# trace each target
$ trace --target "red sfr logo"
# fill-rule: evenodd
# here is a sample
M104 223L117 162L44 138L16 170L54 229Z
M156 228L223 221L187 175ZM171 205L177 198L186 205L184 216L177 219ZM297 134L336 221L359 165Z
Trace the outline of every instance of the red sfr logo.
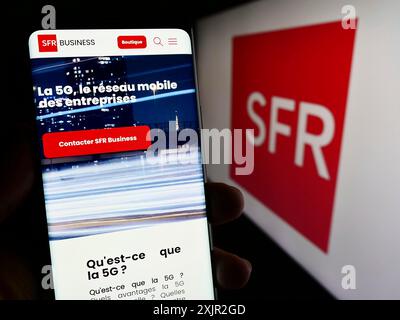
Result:
M331 23L235 37L233 43L232 108L232 129L254 129L254 134L248 134L247 138L255 147L254 171L252 175L235 176L235 163L231 167L230 176L261 202L324 252L328 251L329 238L340 155L355 34L355 29L343 29L340 21Z
M38 42L39 52L57 52L58 50L57 43L57 39L55 34L50 34L48 35L38 35Z

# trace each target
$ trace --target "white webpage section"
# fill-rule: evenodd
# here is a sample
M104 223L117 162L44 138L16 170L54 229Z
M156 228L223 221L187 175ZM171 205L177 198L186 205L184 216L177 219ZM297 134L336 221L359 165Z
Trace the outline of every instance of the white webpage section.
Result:
M56 298L60 300L68 299L87 300L122 300L199 299L214 299L214 294L210 256L210 249L208 241L204 241L208 236L208 227L206 218L187 221L167 223L156 226L102 234L92 236L52 241L50 243L54 284ZM120 260L122 256L126 257L124 261Z

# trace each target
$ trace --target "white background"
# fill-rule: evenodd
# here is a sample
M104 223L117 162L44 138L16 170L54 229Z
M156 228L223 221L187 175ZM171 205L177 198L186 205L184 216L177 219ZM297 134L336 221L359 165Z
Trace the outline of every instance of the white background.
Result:
M338 298L400 298L400 103L399 99L400 85L400 1L394 0L379 1L369 0L336 1L332 0L282 0L278 1L259 1L201 20L198 24L197 40L200 90L204 127L209 128L230 128L232 36L342 20L341 7L351 3L356 9L358 23L343 138L328 255L322 252L291 227L244 190L246 214ZM341 285L343 266L351 264L356 268L356 290L344 290ZM208 165L208 173L213 180L225 181L237 186L229 177L228 166L220 165ZM268 259L268 251L263 253Z

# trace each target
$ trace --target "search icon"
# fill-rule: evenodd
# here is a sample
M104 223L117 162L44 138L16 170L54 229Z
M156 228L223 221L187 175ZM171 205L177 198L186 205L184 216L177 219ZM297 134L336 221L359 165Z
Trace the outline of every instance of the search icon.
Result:
M163 46L162 42L160 37L154 37L153 40L154 44Z

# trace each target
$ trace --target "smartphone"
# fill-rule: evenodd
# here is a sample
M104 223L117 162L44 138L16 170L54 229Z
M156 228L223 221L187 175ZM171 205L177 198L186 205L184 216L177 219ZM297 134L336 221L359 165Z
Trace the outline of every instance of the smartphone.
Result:
M201 159L200 119L195 70L190 34L180 29L135 29L131 30L44 30L33 32L29 41L39 151L47 222L55 299L105 300L122 299L148 300L159 299L215 299L211 258L211 240L206 212L204 168Z

